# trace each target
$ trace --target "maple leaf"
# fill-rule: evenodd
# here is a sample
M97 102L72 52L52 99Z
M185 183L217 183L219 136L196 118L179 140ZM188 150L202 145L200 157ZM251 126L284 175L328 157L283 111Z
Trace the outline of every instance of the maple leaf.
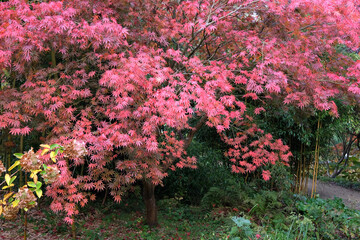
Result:
M268 181L270 179L271 175L270 176L270 171L266 170L263 170L262 172L262 176L265 181Z

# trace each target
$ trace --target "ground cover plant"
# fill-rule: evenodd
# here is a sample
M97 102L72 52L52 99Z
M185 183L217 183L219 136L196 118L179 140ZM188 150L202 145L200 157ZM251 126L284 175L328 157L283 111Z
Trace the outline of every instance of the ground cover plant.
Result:
M360 9L358 0L277 1L259 0L127 0L115 1L89 0L49 1L12 0L0 2L0 184L6 184L1 191L1 216L18 217L17 212L21 215L26 226L37 200L33 195L46 196L50 209L71 226L72 237L76 239L76 215L83 214L87 204L100 198L104 205L109 199L124 205L132 194L145 201L139 211L148 227L139 238L149 238L159 224L157 200L174 199L179 205L178 215L188 217L187 210L182 211L184 204L194 205L220 218L239 211L230 222L240 228L245 228L244 235L258 234L255 224L261 228L264 216L281 221L285 214L298 213L291 193L303 193L311 170L314 181L311 197L315 196L315 185L328 141L333 139L337 147L341 139L349 146L354 146L359 133L357 122L360 91L359 36ZM321 228L310 216L293 215L291 223L297 225L292 236L310 236L309 228ZM349 150L345 150L329 169L336 174L347 174L352 178L358 175L343 171L349 163ZM334 131L350 130L350 137L335 136ZM345 229L340 236L353 237ZM209 231L204 238L218 231ZM235 227L230 235L237 234ZM19 195L27 201L18 200ZM189 218L186 224L193 225ZM100 225L96 229L102 234Z
M119 204L108 201L103 205L101 199L89 204L79 212L76 224L76 239L357 239L360 235L359 223L360 219L360 212L346 208L340 199L312 199L297 195L285 196L277 192L271 192L266 194L276 196L276 198L265 197L256 201L247 203L239 202L234 205L205 207L184 204L177 198L159 200L159 220L163 223L154 229L145 224L144 213L145 207L141 199L130 195L126 203ZM39 239L65 239L71 237L71 226L62 221L63 216L53 213L48 207L48 201L44 200L39 206L30 210L28 221L29 236ZM2 236L15 239L22 230L20 218L14 222L1 220L2 226ZM245 192L249 195L259 193L258 188ZM260 211L256 211L257 205L270 205Z

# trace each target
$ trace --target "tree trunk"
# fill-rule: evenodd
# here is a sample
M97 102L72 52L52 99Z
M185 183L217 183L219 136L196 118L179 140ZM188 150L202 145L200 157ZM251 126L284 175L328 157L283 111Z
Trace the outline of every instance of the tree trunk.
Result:
M155 194L154 189L155 191L155 186L150 180L146 180L142 183L144 184L143 192L143 196L145 204L146 212L146 222L149 226L153 227L158 225L157 212Z

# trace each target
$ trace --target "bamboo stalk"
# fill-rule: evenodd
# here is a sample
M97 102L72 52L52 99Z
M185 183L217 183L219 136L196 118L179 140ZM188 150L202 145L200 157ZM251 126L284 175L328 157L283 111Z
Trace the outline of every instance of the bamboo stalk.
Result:
M308 183L310 172L310 160L309 163L307 165L306 180L306 182L305 185L307 189ZM305 189L304 190L305 192Z
M315 155L314 158L315 156L314 167L313 172L312 187L311 198L315 197L314 196L315 191L316 179L316 175L318 174L316 174L318 166L317 163L317 151L318 145L316 141L315 153L313 154Z
M315 152L314 154L315 160L313 174L312 190L311 194L311 198L314 198L315 196L316 191L317 177L319 161L319 141L320 123L320 115L319 117L317 126L316 143Z
M299 194L302 190L303 176L303 167L304 169L303 158L304 158L303 153L304 149L303 151L303 142L301 145L300 158L299 179L299 187L298 192Z
M306 188L307 185L305 184L307 179L306 178L306 160L304 152L305 154L305 147L303 144L303 153L302 157L303 161L302 176L302 179L301 192L304 192Z
M295 161L297 162L297 167L296 180L295 189L295 193L298 193L299 186L299 182L300 168L300 163L299 161Z
M317 185L317 179L319 168L319 151L320 153L319 147L320 147L318 142L317 157L316 155L317 159L317 167L315 179L315 189L314 194L315 196ZM319 117L318 130L318 140L317 140L319 143L319 134L321 127L320 119Z

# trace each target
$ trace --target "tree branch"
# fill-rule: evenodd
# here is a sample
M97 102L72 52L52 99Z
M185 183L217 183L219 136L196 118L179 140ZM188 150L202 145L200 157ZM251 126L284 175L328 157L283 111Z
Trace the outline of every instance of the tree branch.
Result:
M195 135L205 123L207 119L207 116L205 115L203 115L196 125L192 130L187 137L185 141L184 148L185 151L190 145Z

